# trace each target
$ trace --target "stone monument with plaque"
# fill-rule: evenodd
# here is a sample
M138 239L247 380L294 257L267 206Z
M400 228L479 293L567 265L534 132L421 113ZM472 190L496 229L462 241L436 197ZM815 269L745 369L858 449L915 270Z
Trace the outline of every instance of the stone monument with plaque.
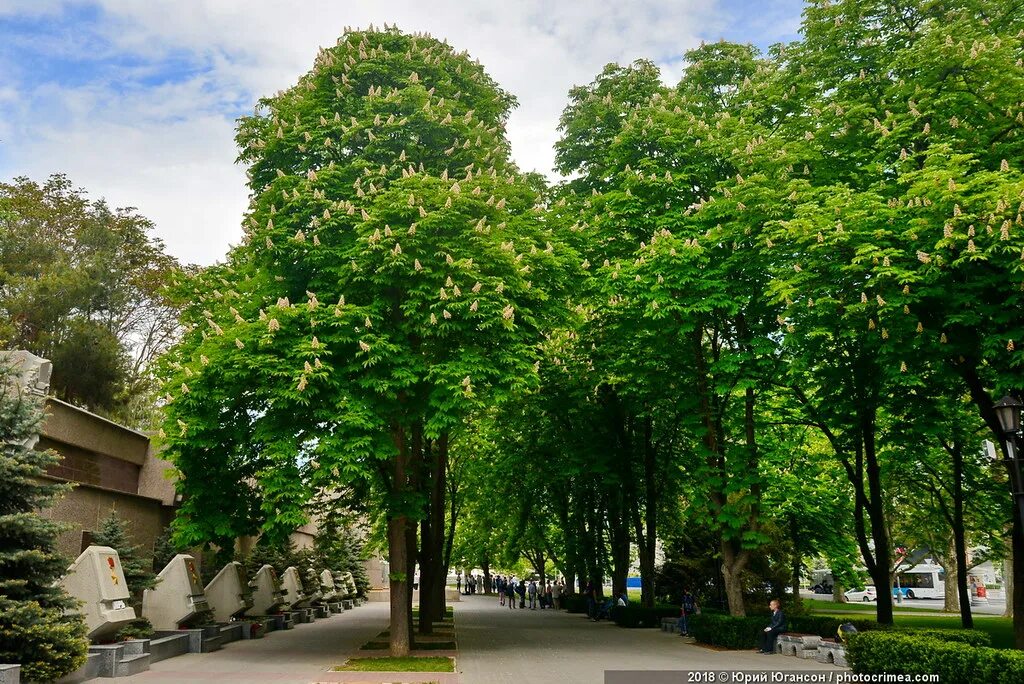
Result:
M208 604L194 558L186 554L177 554L158 575L159 582L155 588L145 590L143 597L142 614L158 630L174 630L186 628L202 613L208 610Z
M89 546L72 564L61 581L63 588L73 597L83 602L81 610L86 622L89 638L95 640L111 637L120 629L136 618L135 611L130 605L130 594L117 551L107 546Z
M241 616L245 611L253 606L253 599L241 563L233 561L224 566L205 588L205 593L209 607L213 613L215 621L223 623L229 622L234 618Z

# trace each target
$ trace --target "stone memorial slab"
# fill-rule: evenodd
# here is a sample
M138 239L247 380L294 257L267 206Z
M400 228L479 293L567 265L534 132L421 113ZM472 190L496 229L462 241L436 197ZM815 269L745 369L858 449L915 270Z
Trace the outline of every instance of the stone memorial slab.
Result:
M200 614L209 608L194 558L186 554L177 554L158 575L159 582L155 588L145 590L143 597L142 615L158 630L174 630L189 626Z
M61 581L63 588L73 597L83 602L81 610L86 622L89 638L95 640L113 636L116 632L136 618L133 608L129 605L130 595L118 554L113 548L102 546L89 546L72 564Z

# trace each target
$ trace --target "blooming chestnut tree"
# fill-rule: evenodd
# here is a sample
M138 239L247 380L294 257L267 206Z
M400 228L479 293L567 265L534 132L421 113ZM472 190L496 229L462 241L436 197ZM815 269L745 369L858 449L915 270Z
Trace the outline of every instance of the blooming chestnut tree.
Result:
M395 656L409 652L412 559L408 551L424 507L420 483L428 441L442 443L471 410L531 386L544 316L554 302L548 290L564 257L540 210L536 192L510 160L504 122L515 103L470 57L431 37L389 29L346 32L291 89L260 101L254 114L239 122L240 161L248 164L252 201L245 218L245 240L224 261L180 285L192 298L185 315L189 332L167 359L165 438L186 498L176 527L183 542L226 542L238 534L256 532L283 537L306 519L309 502L360 481L374 482L388 526L392 610L391 645Z

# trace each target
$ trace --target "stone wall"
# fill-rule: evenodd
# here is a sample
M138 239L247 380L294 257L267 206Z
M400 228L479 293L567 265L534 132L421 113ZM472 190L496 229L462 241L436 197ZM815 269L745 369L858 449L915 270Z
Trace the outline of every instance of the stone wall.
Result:
M147 436L60 400L47 398L45 408L47 415L36 449L56 451L63 459L47 471L47 480L73 483L74 488L42 514L65 524L69 528L58 537L60 552L72 560L88 545L91 533L97 530L101 522L115 509L126 522L132 539L145 556L151 553L154 543L172 519L175 499L173 482L164 476L169 464L153 455Z
M52 507L41 512L44 516L64 523L70 528L58 536L59 551L69 559L74 559L88 544L89 538L87 534L97 530L101 521L108 516L113 508L125 520L134 543L139 546L142 555L150 555L154 543L173 517L173 508L164 505L158 500L140 495L103 488L87 484L79 484Z

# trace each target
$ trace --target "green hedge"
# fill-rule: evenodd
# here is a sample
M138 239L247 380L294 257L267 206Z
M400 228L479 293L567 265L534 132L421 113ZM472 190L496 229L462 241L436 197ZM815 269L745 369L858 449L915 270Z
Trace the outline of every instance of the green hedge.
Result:
M650 608L645 608L638 605L614 606L612 610L612 618L618 626L630 628L643 627L659 627L663 618L668 617L678 618L680 611L678 607L663 604Z
M902 629L898 627L889 631L898 635L930 638L942 641L962 643L977 647L991 647L991 638L989 634L978 630L956 629L943 629L939 628L931 629Z
M766 624L765 618L756 617L735 617L719 614L703 613L688 617L687 625L689 633L699 643L725 648L736 649L747 649L757 647L760 642L760 636Z
M735 617L721 614L704 613L688 617L688 627L690 635L699 643L732 649L745 649L756 648L760 643L761 636L770 619L767 615L761 616ZM817 635L827 638L835 638L840 624L851 622L860 632L878 628L877 623L864 620L846 620L834 617L822 616L795 616L787 618L787 631Z
M587 613L587 602L585 597L581 595L570 595L563 597L562 602L568 613Z
M688 620L689 633L699 643L731 649L749 649L758 647L764 628L770 619L767 615L739 617L706 612L700 615L691 616ZM852 623L859 633L884 631L875 621L867 620L849 620L833 616L799 615L787 618L787 631L806 634L814 634L826 638L835 638L840 625L848 622ZM896 629L884 629L900 638L922 638L966 645L975 648L989 647L992 641L987 633L975 630L953 629Z
M989 684L1019 684L1024 681L1024 652L989 648L951 639L942 629L938 638L893 630L870 632L856 635L847 646L847 658L856 674L878 674L883 673L917 675L923 674L936 675L943 684L971 684L984 681Z

